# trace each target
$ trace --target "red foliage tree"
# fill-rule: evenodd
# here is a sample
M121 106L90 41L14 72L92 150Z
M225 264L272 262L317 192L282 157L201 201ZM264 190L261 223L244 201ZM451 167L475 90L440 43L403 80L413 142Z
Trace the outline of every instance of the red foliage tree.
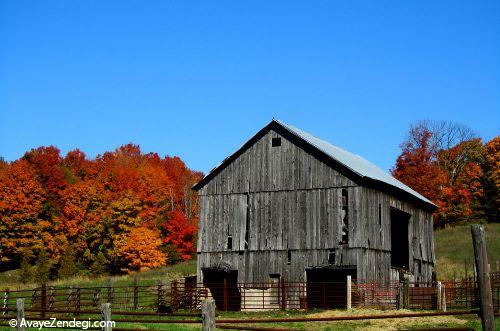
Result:
M184 260L190 259L195 251L195 246L197 227L186 219L183 213L175 210L171 214L171 218L163 225L166 232L165 242L174 246L176 251L180 256Z

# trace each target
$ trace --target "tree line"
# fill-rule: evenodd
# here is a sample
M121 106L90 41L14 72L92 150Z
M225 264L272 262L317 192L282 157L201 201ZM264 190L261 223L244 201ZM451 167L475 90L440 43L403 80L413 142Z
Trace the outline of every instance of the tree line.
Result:
M27 282L33 273L44 279L50 277L67 277L78 273L98 275L105 273L115 274L158 267L167 264L189 259L195 251L197 224L197 198L190 187L201 178L202 174L188 169L182 160L177 157L161 157L154 153L142 153L139 146L128 144L90 160L78 149L69 152L63 157L55 146L34 148L19 159L9 163L0 160L0 264L4 270L20 267L19 274Z
M142 153L138 145L128 144L89 160L79 149L68 152L64 157L55 146L34 148L13 163L0 160L0 271L19 267L19 275L23 281L35 280L43 283L51 277L67 277L77 274L114 274L154 268L191 258L195 251L197 228L197 197L190 187L202 177L201 172L191 171L179 157L161 157L155 153ZM423 121L411 126L407 138L401 145L401 152L392 171L392 175L439 205L434 217L436 228L468 222L499 222L500 152L500 136L485 143L468 127L452 123Z
M402 150L392 171L393 176L434 202L438 207L434 215L434 227L444 227L473 222L498 222L500 201L498 195L500 184L500 135L485 143L467 126L449 122L443 122L421 121L411 126L407 138L401 145Z

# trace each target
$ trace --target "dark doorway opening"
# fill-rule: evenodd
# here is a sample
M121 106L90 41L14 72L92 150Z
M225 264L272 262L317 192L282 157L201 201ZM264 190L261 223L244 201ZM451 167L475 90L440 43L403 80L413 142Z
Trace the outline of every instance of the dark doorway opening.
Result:
M307 304L308 308L319 308L323 309L330 308L345 308L347 305L347 276L350 275L354 280L357 276L356 266L350 266L346 267L315 267L306 269L307 285L306 284L307 294Z
M409 269L409 249L408 226L411 215L395 208L391 208L390 214L391 228L391 266L407 270Z
M202 268L203 276L203 284L210 290L218 310L239 311L241 306L241 296L239 291L237 282L238 276L238 270L222 270L214 268Z

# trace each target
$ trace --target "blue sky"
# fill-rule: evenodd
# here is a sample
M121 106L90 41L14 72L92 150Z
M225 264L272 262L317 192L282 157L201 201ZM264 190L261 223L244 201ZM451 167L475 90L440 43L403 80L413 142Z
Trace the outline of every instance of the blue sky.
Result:
M144 1L4 1L0 1L0 155L9 161L18 158L27 150L42 145L56 145L64 152L79 147L91 157L129 142L140 144L144 151L179 156L194 170L208 171L274 117L310 132L350 151L361 155L385 169L393 165L410 123L423 119L450 120L469 125L485 140L498 135L500 126L500 1Z

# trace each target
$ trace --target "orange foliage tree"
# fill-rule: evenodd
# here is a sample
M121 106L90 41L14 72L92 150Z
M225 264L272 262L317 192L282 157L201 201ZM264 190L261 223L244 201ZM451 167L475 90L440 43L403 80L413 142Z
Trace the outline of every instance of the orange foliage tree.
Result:
M91 266L97 258L106 260L107 271L112 273L156 267L165 264L169 250L178 251L181 259L189 259L194 249L194 239L196 235L197 199L190 187L201 177L200 173L191 171L178 157L161 157L154 153L144 154L137 145L128 144L89 160L81 150L74 150L61 157L58 149L52 146L33 149L25 154L22 159L10 163L0 162L0 261L18 261L23 250L38 250L45 248L52 259L57 260L66 245L72 245L78 262L87 267Z
M454 125L450 123L434 123L422 122L410 128L408 139L401 145L402 151L392 171L393 176L433 201L439 207L434 216L435 226L443 226L465 222L485 219L484 188L483 190L484 178L483 167L485 154L482 142L479 138L475 138L472 132L465 127Z
M136 227L131 230L126 237L120 239L117 243L117 253L123 262L122 270L127 272L139 270L145 270L162 266L166 264L166 256L160 249L162 242L158 231L142 227Z

